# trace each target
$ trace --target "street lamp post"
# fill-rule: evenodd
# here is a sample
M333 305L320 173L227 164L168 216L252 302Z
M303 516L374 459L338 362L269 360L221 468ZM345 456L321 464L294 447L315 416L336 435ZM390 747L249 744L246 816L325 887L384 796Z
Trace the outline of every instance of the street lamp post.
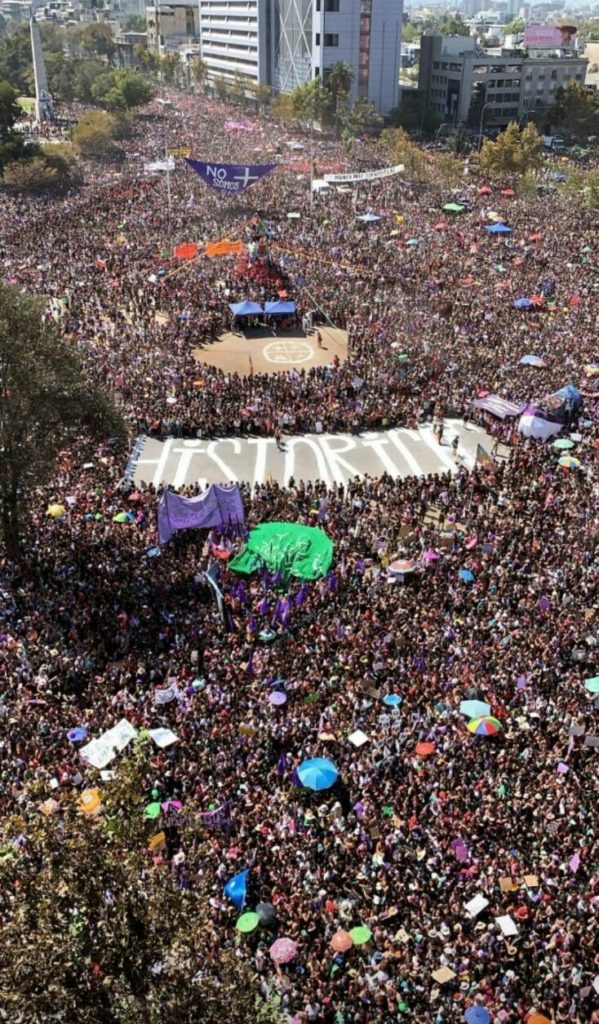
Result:
M486 102L483 106L481 113L480 121L479 126L478 149L480 151L482 144L482 136L484 121L484 115L487 108L493 106L493 102Z

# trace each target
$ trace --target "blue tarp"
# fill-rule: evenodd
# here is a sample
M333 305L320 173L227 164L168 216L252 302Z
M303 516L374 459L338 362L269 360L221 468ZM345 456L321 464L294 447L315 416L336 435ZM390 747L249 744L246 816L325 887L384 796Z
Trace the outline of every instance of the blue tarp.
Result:
M296 311L296 304L291 301L278 300L278 301L265 303L265 310L266 314L273 315L294 314Z
M497 223L486 226L486 231L491 234L506 234L511 233L512 229L506 225L501 223Z
M230 304L229 307L232 312L235 316L242 316L261 315L263 311L262 307L258 304L248 300L243 301L243 302L235 304Z

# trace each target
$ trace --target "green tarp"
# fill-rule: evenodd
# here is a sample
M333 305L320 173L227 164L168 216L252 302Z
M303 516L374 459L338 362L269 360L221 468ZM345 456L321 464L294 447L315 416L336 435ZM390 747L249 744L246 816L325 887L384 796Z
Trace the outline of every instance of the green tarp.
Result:
M246 545L230 564L232 570L240 573L249 574L266 566L270 572L279 571L284 579L291 577L307 580L316 579L327 574L333 559L333 543L322 530L298 524L279 522L273 522L260 525L251 531Z

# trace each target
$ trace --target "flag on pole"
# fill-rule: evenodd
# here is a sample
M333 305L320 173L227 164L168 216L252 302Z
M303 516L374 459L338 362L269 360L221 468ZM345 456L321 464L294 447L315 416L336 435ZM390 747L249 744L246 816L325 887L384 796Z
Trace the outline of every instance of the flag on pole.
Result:
M479 444L477 444L476 459L476 464L480 466L488 472L494 475L496 471L496 468L492 458L488 452Z

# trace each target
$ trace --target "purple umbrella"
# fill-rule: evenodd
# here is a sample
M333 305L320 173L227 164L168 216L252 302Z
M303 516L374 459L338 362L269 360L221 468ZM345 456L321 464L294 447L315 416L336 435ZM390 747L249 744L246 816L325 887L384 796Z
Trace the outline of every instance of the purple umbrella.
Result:
M287 700L287 695L279 691L274 691L269 694L268 700L271 705L277 706L281 706L285 704Z

